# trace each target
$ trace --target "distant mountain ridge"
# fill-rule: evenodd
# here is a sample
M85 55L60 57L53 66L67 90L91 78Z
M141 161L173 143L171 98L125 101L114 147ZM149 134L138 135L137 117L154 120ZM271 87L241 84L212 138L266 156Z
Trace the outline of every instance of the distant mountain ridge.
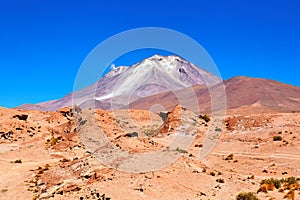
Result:
M227 102L225 106L229 110L234 110L239 109L247 112L260 111L300 111L300 87L293 86L275 81L258 78L243 77L241 76L222 81L220 79L204 69L200 68L178 56L165 56L155 55L129 67L125 66L115 67L95 84L81 90L69 94L61 99L35 104L28 104L20 106L17 108L32 110L54 111L60 108L71 106L74 104L84 108L94 108L106 110L131 108L134 109L149 109L155 104L161 105L161 109L171 110L178 104L188 107L196 103L202 112L208 112L212 109L211 102L211 92L208 88L221 89L226 92L226 96L215 96L217 104L219 99L226 98ZM190 110L197 109L191 106ZM181 96L180 100L175 94ZM196 98L192 95L196 95Z
M279 112L300 112L300 87L294 86L271 80L259 78L254 78L239 76L224 81L224 85L216 85L216 87L225 87L227 105L226 103L227 110L238 110L248 112L268 112L272 111ZM173 92L165 92L148 97L139 99L128 106L132 109L149 109L154 102L163 106L167 110L172 110L179 102ZM209 88L197 85L192 87L196 94L200 110L203 112L209 112L211 108L211 97ZM182 93L184 98L180 99L180 103L186 105L192 105L190 94L183 89L175 92L178 93Z
M122 66L114 68L93 85L76 92L69 94L61 99L47 102L40 103L33 105L29 104L20 106L17 108L26 109L33 109L49 111L54 111L62 107L66 107L75 104L84 108L93 107L104 109L111 109L113 104L113 108L116 109L123 107L141 98L164 92L182 89L196 85L214 85L221 82L222 80L209 72L189 62L178 56L173 55L169 56L155 55L131 66L130 67Z

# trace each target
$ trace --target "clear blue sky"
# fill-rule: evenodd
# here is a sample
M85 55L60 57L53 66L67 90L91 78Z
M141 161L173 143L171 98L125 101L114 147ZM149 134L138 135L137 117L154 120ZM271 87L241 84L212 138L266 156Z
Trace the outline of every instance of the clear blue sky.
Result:
M209 0L179 1L163 0L152 0L148 1L136 0L127 1L75 0L28 0L21 0L0 1L0 61L1 71L0 106L11 107L26 103L35 103L60 98L72 91L76 73L85 57L97 44L111 36L125 30L140 27L163 27L173 29L188 35L198 41L209 53L217 65L224 80L239 75L268 78L295 85L300 86L299 70L300 64L300 1L296 0Z

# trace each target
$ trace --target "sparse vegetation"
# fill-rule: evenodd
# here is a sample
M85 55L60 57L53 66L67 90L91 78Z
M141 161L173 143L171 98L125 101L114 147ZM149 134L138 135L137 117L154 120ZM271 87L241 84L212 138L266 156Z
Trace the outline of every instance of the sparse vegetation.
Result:
M236 197L236 200L259 200L258 198L254 193L250 192L243 192L239 193Z
M225 183L224 179L220 178L216 180L216 182L221 183Z
M280 136L273 136L273 141L282 141L283 138Z
M182 149L181 149L178 147L174 150L180 153L188 153L186 150Z
M247 179L252 179L253 180L255 178L254 175L250 175L252 176L247 177Z
M215 176L216 175L215 172L210 172L210 173L211 176Z
M204 146L201 144L197 144L193 147L197 147L200 148Z
M64 163L65 162L69 162L70 160L71 159L64 158L58 161Z
M232 160L233 160L233 156L235 155L231 154L227 156L224 160L229 160L227 161Z
M265 184L270 185L270 184L274 184L275 188L278 189L280 188L283 181L279 179L273 178L269 178L271 179L263 179L260 183L261 185Z
M147 137L149 137L153 135L154 131L149 130L145 130L144 133Z
M293 196L293 192L290 192L296 190L300 190L300 185L295 177L290 177L288 178L277 179L275 178L265 179L261 181L261 185L257 193L261 192L268 193L268 191L273 191L275 188L278 189L278 192L284 192L285 190L289 190L289 191L286 195L286 197Z
M283 182L289 184L287 185L296 184L297 183L297 179L294 177L290 177L282 180Z
M49 139L47 139L46 144L47 149L49 147L51 147L57 144L62 141L63 141L63 140L62 136L54 137L54 135L51 135L53 136Z
M287 146L289 143L289 142L285 140L283 140L283 144L284 142Z
M44 168L42 167L38 167L37 172L36 170L36 174L40 175L44 173L45 171L49 170L50 165L48 164L46 164Z
M217 132L222 132L222 129L218 127L214 130Z
M204 120L206 123L210 122L210 120L209 116L205 114L206 115L199 115L199 118Z
M17 159L17 160L11 162L13 163L17 163L21 164L22 162L22 160L21 159Z

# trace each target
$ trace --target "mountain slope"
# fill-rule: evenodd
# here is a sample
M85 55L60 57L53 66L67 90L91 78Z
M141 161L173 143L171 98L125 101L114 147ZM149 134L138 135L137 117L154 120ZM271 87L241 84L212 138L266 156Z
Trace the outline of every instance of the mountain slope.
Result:
M227 103L226 105L227 109L239 109L246 111L300 111L300 88L275 81L257 78L241 77L235 77L225 81L224 81ZM130 104L130 109L150 109L153 104L159 104L167 110L172 110L178 103L192 109L190 106L194 104L192 97L193 94L185 90L176 91L177 97L174 92L167 92L140 99ZM207 87L201 86L193 86L192 88L196 94L200 111L207 112L211 110L211 100L210 93ZM178 94L183 98L179 99L177 98ZM222 87L221 83L215 87Z

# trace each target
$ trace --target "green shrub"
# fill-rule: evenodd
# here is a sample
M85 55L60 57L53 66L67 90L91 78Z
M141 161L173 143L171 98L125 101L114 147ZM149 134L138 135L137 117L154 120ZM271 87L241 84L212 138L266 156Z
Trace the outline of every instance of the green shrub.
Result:
M259 200L255 194L251 192L243 192L239 193L236 197L236 200Z
M263 179L260 183L261 185L265 184L269 185L273 183L276 189L279 189L280 188L283 181L284 180L280 179L271 178L269 179Z
M275 188L278 189L280 188L283 183L287 183L285 184L290 185L297 183L297 179L294 177L290 177L288 178L278 179L274 178L264 179L260 182L261 185L265 184L270 185L270 184L274 184Z
M294 177L290 177L282 180L284 181L283 182L287 183L289 185L297 183L297 179Z

